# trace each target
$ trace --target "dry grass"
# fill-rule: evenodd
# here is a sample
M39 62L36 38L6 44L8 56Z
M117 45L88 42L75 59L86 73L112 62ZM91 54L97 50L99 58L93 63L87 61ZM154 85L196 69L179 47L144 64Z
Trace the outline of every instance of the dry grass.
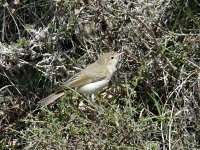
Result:
M200 34L199 5L198 1L190 1L182 0L174 1L170 0L162 1L151 0L147 1L140 0L136 1L76 1L72 2L62 1L44 1L40 0L30 1L20 1L16 0L7 3L3 1L0 5L1 12L0 17L0 68L0 133L0 149L131 149L199 149L200 139L200 105L200 91L199 81L200 65ZM95 60L99 54L111 50L124 52L119 69L109 88L97 97L95 105L73 92L67 92L66 97L43 110L36 110L37 101L51 93L56 86L87 65ZM85 109L78 107L81 100L85 105Z

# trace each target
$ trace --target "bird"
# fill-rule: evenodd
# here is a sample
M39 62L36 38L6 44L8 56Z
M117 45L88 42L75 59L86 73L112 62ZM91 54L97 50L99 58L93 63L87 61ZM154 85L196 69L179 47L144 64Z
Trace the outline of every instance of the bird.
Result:
M63 96L65 95L65 89L68 88L77 90L80 93L86 96L89 95L94 94L106 87L117 69L117 65L119 61L120 57L122 53L114 52L116 51L110 51L112 52L103 53L94 63L87 65L88 66L70 78L67 82L63 83L61 90L59 90L42 99L37 103L42 107L46 106Z

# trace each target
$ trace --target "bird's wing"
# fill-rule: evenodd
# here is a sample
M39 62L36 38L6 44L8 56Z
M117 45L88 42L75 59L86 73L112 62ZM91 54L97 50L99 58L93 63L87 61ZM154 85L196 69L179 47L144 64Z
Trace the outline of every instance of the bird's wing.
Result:
M101 69L99 66L94 68L93 65L94 64L92 64L88 66L83 70L75 75L66 82L67 86L71 87L72 88L76 88L82 86L86 84L95 82L103 79L107 77L108 73L108 70L104 68L105 69Z

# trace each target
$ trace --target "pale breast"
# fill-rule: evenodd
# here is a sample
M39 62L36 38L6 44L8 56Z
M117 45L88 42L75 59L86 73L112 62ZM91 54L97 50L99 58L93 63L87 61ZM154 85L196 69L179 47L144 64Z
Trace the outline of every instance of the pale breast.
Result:
M79 92L85 95L92 94L103 89L106 85L107 86L110 80L109 79L105 79L103 80L87 84L83 86L82 86L79 88L78 89Z

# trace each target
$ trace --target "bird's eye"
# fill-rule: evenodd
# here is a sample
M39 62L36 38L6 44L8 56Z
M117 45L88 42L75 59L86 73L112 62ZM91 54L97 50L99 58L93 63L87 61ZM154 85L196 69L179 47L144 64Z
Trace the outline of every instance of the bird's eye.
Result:
M111 59L114 59L114 57L111 57Z

